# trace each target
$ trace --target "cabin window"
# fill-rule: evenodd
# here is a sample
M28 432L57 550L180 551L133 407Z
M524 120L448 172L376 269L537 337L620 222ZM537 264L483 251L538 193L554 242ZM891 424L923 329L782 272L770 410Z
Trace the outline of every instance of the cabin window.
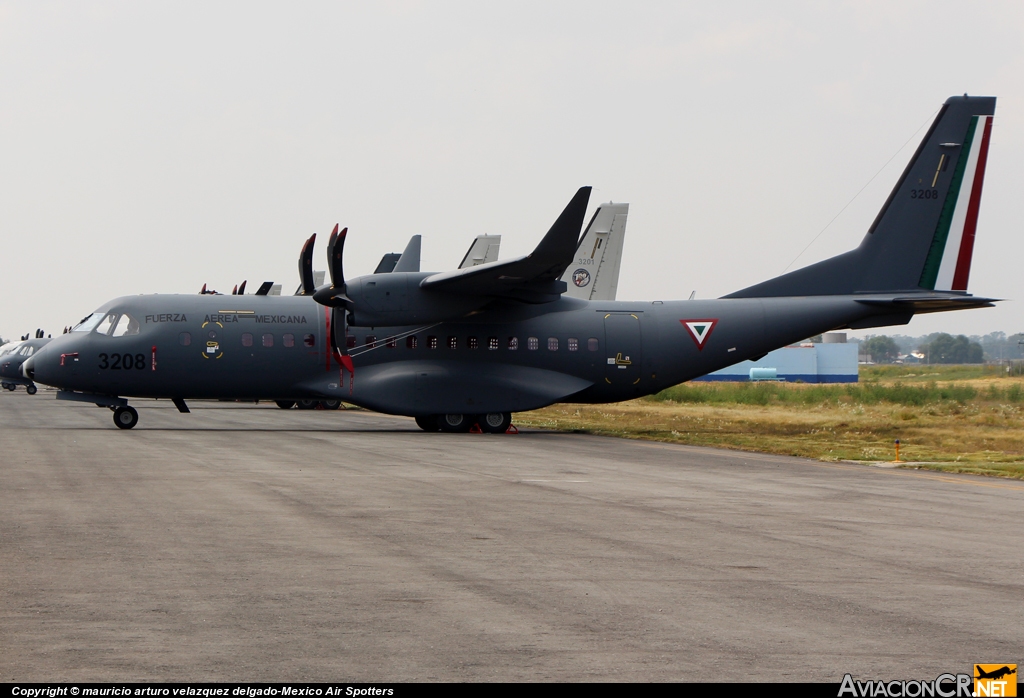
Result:
M290 334L284 334L282 338L283 346L288 348L295 347L294 335Z
M528 350L533 351L539 349L539 339L535 337L528 337L527 346Z
M316 343L315 336L314 334L304 334L303 340L304 346L309 347L315 347Z
M549 351L558 351L559 347L559 342L558 338L550 337L547 340L547 347Z
M253 335L250 333L243 333L241 336L241 340L242 346L247 347L251 347L253 344Z
M458 340L456 336L448 336L448 349L457 349L458 344Z
M356 347L356 337L353 335L346 335L346 346L348 349L352 349Z
M427 345L429 349L438 349L438 338L435 336L428 336L427 341Z
M577 338L568 338L567 343L567 347L568 351L573 352L578 351L579 343Z
M508 338L507 346L508 350L513 351L518 350L519 346L519 342L518 337L512 337Z
M416 335L411 335L406 338L406 347L409 349L417 349L418 345L418 339Z
M188 332L183 332L179 334L179 344L183 346L190 346L191 342L191 334Z
M385 341L387 348L396 348L397 342L395 337L388 337Z
M598 351L599 347L599 342L597 338L588 338L588 351Z
M262 335L262 347L274 347L274 335L270 333L266 333Z
M479 348L479 342L478 338L474 336L467 337L467 344L468 348L474 350Z
M376 336L374 335L366 335L365 340L365 346L370 349L375 348Z
M497 350L499 347L499 341L497 337L488 337L487 346L488 350Z

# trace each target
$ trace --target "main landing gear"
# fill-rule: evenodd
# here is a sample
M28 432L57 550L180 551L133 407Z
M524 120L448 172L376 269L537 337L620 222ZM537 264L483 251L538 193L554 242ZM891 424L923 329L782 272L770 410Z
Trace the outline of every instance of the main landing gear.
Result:
M121 429L132 429L138 422L139 417L137 410L129 406L120 406L113 409L113 419L116 426Z
M333 399L317 400L308 399L296 400L279 400L275 401L278 407L282 409L289 409L297 405L299 410L311 410L315 409L330 410L338 410L341 406L341 400Z
M475 425L481 432L498 434L508 432L512 420L511 413L503 412L501 413L489 413L477 415L469 414L450 414L419 416L415 417L416 424L425 431L435 432L440 431L450 433L466 433L471 431Z

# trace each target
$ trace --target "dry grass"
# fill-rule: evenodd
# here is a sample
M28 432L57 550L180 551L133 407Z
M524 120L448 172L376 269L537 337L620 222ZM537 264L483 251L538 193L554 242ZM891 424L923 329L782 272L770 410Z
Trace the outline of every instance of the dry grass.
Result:
M658 396L610 405L559 405L516 416L516 424L571 431L809 457L824 460L893 461L895 438L901 441L901 460L914 462L916 467L1024 478L1024 379L987 375L950 383L933 380L914 393L903 381L905 377L867 373L865 385L858 386L765 385L765 394L749 394L751 387L728 384L696 384L674 394L682 401L667 399L678 387Z

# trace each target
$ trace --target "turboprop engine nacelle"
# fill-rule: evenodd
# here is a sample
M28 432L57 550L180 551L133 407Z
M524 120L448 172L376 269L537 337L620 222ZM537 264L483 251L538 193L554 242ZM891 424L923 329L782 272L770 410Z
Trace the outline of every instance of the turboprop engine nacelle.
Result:
M358 277L348 281L346 295L350 299L349 310L350 323L357 326L400 326L449 321L460 318L490 302L491 298L454 294L425 290L420 287L420 281L434 274L430 272L395 272Z

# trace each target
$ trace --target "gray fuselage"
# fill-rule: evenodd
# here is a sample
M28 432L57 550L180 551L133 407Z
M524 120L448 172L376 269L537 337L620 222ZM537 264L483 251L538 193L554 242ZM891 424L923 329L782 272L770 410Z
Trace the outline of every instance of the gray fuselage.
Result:
M356 370L353 378L332 358L327 337L328 311L308 297L144 295L119 298L97 309L97 314L124 313L138 321L134 333L115 336L78 330L55 339L33 359L34 380L74 392L123 397L275 399L337 398L381 412L408 415L526 411L561 401L597 403L619 401L646 395L823 331L839 328L872 315L873 310L849 297L786 298L653 302L591 302L568 298L541 304L497 301L456 321L397 327L348 327L349 349ZM699 341L686 322L712 323Z

